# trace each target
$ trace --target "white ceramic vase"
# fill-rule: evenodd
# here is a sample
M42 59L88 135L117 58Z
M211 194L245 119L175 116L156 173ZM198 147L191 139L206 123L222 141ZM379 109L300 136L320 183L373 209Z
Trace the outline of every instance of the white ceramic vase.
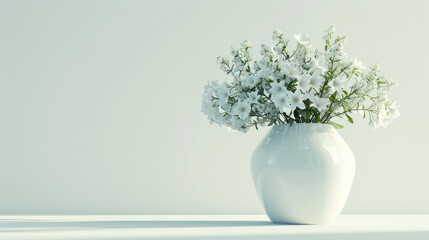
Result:
M355 174L355 162L353 154L346 142L331 125L310 123L302 123L290 125L279 125L273 126L253 153L251 161L251 172L258 195L271 221L278 223L301 224L322 224L330 222L336 219L342 210L347 199Z

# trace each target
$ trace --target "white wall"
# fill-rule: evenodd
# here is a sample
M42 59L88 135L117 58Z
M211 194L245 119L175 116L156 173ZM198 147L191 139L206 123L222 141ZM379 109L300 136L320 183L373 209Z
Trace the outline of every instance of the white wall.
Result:
M272 28L281 28L288 36L300 32L310 34L317 45L321 45L320 37L329 24L335 24L338 30L350 36L346 49L350 57L358 57L367 65L379 63L386 74L392 77L399 85L390 96L399 102L402 116L388 129L371 130L363 120L340 131L355 153L357 168L355 182L344 213L429 213L428 112L427 107L429 42L427 4L423 1L257 1L53 1L0 1L0 214L35 213L139 213L143 214L184 213L264 213L252 185L249 169L249 156L267 130L252 130L248 134L230 133L225 129L210 125L200 112L200 98L206 81L225 78L215 63L217 55L227 55L231 45L238 45L244 38L254 42L256 54L261 43L270 41Z

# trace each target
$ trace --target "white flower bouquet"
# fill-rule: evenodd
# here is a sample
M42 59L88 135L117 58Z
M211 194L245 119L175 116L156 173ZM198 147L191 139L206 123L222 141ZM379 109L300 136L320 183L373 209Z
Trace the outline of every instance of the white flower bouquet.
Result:
M372 66L367 69L355 59L351 62L343 50L347 35L336 34L333 25L323 35L324 47L321 51L312 47L309 37L305 35L294 35L297 43L291 52L288 48L289 42L279 30L274 30L272 38L276 46L261 45L261 59L257 61L252 61L251 46L249 41L244 41L239 48L231 48L232 60L225 57L218 57L220 68L231 78L221 83L213 80L206 85L202 102L202 112L207 115L210 122L229 127L234 130L245 132L251 127L268 126L282 124L307 123L323 123L330 124L339 129L343 126L330 120L334 118L343 118L353 124L351 113L357 113L368 119L372 128L385 127L395 118L399 116L398 107L395 102L389 101L387 94L395 84L391 79L381 74L378 65Z

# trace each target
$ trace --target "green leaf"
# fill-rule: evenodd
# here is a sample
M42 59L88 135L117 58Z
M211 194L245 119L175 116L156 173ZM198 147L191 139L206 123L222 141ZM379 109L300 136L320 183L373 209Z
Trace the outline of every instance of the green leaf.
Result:
M312 113L316 115L318 112L318 110L316 108L312 107L309 108Z
M306 111L307 110L298 108L297 107L296 112L298 112L300 116L306 116Z
M333 102L334 102L336 98L337 92L334 92L329 98L330 101Z
M331 125L336 129L341 129L345 127L341 125L331 121L330 121L327 123Z
M298 114L298 109L296 109L293 113L293 114L295 118L295 119L299 119L300 117L299 112Z
M311 114L309 110L307 108L306 113L306 122L310 122L309 121L311 117Z
M268 125L268 126L272 126L276 121L275 119L272 119Z
M317 112L317 114L315 114L315 121L313 122L317 123L320 122L320 116Z
M347 117L349 122L353 124L354 123L352 118L347 114L346 115Z

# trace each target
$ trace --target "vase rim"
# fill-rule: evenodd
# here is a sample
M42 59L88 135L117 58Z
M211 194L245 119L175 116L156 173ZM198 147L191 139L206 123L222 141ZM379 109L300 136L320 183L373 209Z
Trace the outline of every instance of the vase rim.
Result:
M293 129L297 128L302 129L326 129L324 130L331 129L335 129L332 125L325 123L293 123L292 125L285 123L287 124L280 124L274 125L271 127L276 128L288 128Z
M294 125L326 125L333 126L327 123L293 123L292 126ZM273 125L276 126L288 125L291 126L289 123L284 123L280 124Z

